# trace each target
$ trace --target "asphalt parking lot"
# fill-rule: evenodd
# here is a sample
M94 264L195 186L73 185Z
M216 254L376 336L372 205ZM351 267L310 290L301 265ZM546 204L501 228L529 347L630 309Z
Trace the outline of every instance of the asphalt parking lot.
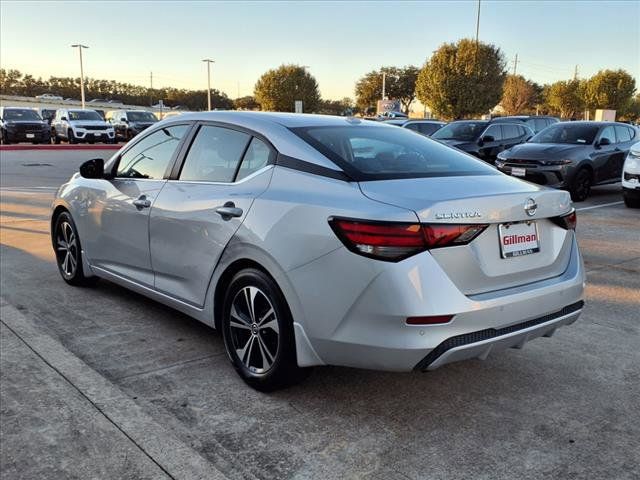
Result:
M1 478L84 478L379 479L639 479L640 473L640 211L624 208L619 185L595 188L592 198L580 204L577 231L588 275L585 311L577 323L519 349L494 354L485 361L470 361L449 365L429 373L398 374L333 367L318 368L305 383L267 396L247 388L227 360L219 333L175 311L103 280L93 289L70 288L58 276L49 239L49 206L57 186L69 177L83 160L113 152L85 151L0 151L2 332L0 408Z

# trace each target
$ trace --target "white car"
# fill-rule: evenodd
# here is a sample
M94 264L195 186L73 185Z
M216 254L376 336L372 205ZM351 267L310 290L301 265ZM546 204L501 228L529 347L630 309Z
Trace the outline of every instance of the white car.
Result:
M35 96L36 99L50 101L62 101L63 99L61 96L48 93L47 93Z
M640 208L640 141L632 146L626 158L623 168L622 179L623 195L624 201L626 206L632 208Z
M112 125L104 120L95 110L85 109L58 109L51 123L51 137L56 144L60 144L63 139L72 144L83 142L93 143L97 142L110 143L115 143L115 131Z

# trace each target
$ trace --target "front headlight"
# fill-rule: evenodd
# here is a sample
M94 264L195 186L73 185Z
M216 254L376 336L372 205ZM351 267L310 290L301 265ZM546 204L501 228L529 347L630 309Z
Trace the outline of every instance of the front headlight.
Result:
M508 158L506 151L503 151L499 153L498 152L497 159L504 161L506 161Z
M563 159L561 160L544 160L541 162L543 165L552 166L558 166L571 164L573 161L569 159Z

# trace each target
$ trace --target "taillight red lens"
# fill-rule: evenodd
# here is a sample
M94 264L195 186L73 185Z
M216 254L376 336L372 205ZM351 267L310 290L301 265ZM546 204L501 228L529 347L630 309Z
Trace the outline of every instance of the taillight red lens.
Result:
M562 216L554 217L550 219L552 221L562 228L567 229L575 230L577 223L577 215L575 210L572 210L570 213Z
M349 250L362 255L382 260L393 261L398 261L425 250L469 243L485 229L488 225L415 224L391 222L379 222L359 220L332 218L329 222L335 233Z

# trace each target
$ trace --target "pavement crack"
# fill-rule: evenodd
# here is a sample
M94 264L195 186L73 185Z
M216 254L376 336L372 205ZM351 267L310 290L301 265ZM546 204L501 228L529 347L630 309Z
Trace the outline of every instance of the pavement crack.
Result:
M210 358L216 357L222 355L224 352L217 353L208 355L175 363L154 369L149 370L119 377L116 377L112 380L117 382L140 376L159 372L171 369L177 367L196 362Z

